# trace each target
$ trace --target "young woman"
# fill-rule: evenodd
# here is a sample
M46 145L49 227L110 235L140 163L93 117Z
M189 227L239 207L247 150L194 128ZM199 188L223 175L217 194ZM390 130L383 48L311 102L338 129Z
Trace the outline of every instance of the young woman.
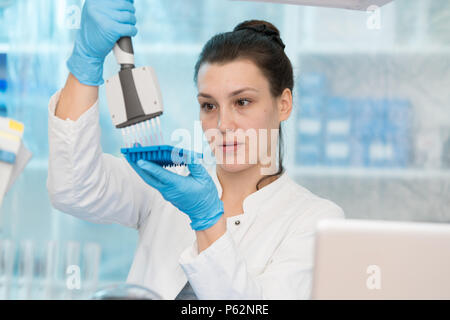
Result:
M133 1L119 0L87 0L83 9L81 27L76 39L73 53L67 63L70 73L65 87L51 98L49 105L49 169L47 185L52 203L57 209L89 221L101 223L118 223L139 230L139 243L127 282L145 286L157 292L165 299L306 299L310 297L313 263L314 232L317 221L324 218L340 218L344 216L342 209L331 201L318 197L292 180L282 166L281 123L289 118L292 108L293 72L277 28L268 22L255 20L242 22L233 31L216 35L205 44L195 68L194 77L197 87L201 121L204 132L216 132L208 138L214 155L226 160L206 168L202 164L192 163L178 170L168 170L150 162L142 161L134 164L101 152L98 101L98 86L103 83L102 68L105 58L119 37L136 35ZM257 147L249 135L240 135L236 132L252 132L256 135ZM247 161L227 161L223 154L238 160L242 154ZM256 161L248 161L253 149L257 149ZM275 132L279 140L274 145L270 136ZM260 157L265 154L269 156L269 163Z

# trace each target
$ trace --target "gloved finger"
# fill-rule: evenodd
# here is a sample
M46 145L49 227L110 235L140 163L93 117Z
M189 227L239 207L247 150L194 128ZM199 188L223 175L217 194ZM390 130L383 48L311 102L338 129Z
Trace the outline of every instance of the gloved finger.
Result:
M167 185L168 184L175 184L180 183L183 177L177 174L166 169L155 163L148 161L142 160L138 160L137 165L144 170L150 175L152 176L162 183Z
M134 37L137 33L137 28L133 25L131 24L115 23L114 22L113 27L114 31L122 37L128 36L130 37Z
M164 184L163 184L157 179L151 175L134 163L130 161L127 162L131 165L131 166L142 179L148 184L158 190L164 187Z
M202 164L192 162L187 164L189 170L191 175L195 178L200 179L208 178L209 177L209 173L206 170Z
M134 13L135 13L134 1L132 0L109 0L108 7L108 8L117 10L122 11L128 11ZM94 0L96 1L98 0Z
M128 11L121 11L113 10L107 14L117 22L124 24L136 25L136 18L135 14Z

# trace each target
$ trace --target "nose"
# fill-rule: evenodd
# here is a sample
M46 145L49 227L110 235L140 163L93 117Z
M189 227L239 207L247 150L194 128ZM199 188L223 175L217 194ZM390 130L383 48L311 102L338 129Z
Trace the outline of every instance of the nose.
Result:
M222 134L227 132L228 131L234 131L236 128L232 111L225 107L226 108L220 108L218 122L217 127L220 131Z

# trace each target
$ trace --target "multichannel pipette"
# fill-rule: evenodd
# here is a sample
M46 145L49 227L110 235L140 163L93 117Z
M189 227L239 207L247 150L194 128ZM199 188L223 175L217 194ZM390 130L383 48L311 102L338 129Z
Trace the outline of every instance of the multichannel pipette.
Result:
M117 61L120 66L120 72L106 81L106 94L111 115L112 120L116 128L120 129L124 140L125 147L132 147L136 143L143 145L156 145L163 144L163 138L159 116L163 114L163 108L162 95L156 74L152 67L148 66L136 68L134 62L134 53L131 37L123 37L118 40L113 50Z
M135 162L140 159L152 161L163 166L184 165L191 160L185 156L194 154L197 159L201 154L192 153L188 151L164 144L163 135L161 129L160 117L163 111L162 95L156 74L150 66L136 68L134 62L134 53L131 37L123 37L118 40L113 50L117 61L121 68L119 73L106 81L106 94L113 124L121 131L125 147L120 150L128 160Z

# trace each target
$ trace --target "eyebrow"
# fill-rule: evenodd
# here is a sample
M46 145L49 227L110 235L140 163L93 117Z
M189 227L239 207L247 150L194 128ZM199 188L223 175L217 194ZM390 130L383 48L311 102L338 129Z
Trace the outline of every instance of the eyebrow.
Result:
M243 88L242 88L233 92L228 96L231 97L232 97L237 95L243 92L248 90L258 92L258 90L254 88L250 87L245 87ZM211 95L204 93L200 93L196 96L198 97L213 98Z

